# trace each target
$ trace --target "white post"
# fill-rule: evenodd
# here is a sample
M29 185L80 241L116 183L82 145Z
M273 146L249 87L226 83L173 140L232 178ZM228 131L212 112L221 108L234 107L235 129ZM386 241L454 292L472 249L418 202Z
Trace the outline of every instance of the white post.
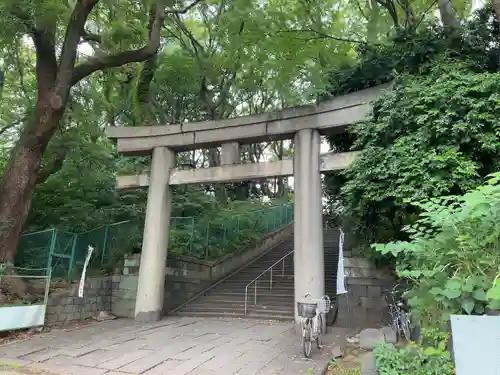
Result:
M324 278L324 259L322 213L322 195L320 165L320 145L321 141L319 131L312 129L305 129L296 133L294 147L294 221L294 274L295 302L300 301L307 292L315 299L321 298L325 293ZM295 316L296 324L300 322L295 305Z
M161 319L164 302L165 274L172 199L172 192L168 183L170 171L174 166L175 160L175 155L173 151L164 147L158 147L153 150L147 205L138 286L135 310L135 319L139 322L157 321Z

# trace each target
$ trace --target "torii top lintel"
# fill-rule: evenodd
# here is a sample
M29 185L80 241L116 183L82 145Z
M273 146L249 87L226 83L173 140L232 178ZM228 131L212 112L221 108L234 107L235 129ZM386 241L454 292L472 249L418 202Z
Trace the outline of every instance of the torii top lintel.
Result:
M264 141L293 138L294 133L302 129L312 128L317 129L323 134L345 131L348 126L364 119L371 109L371 102L382 95L384 91L390 87L389 83L327 100L316 105L303 106L288 108L280 111L213 121L209 121L179 124L135 127L108 127L106 133L109 138L117 140L118 152L125 155L146 155L151 153L154 148L163 146L180 151L219 146L223 143L230 142L237 142L241 144Z

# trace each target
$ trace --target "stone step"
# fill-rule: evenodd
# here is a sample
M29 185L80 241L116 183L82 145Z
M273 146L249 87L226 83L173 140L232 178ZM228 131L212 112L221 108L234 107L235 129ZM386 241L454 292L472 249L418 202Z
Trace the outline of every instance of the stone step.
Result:
M252 318L268 320L293 320L295 305L294 286L294 262L293 255L289 255L283 262L282 258L294 249L293 237L287 241L226 280L204 295L182 309L178 314L189 316ZM324 233L324 253L325 291L332 299L336 299L336 276L338 257L338 245L339 235L338 231L329 230ZM245 300L245 290L248 284L255 280L259 275L260 277L257 281L257 304L253 306L255 288L255 284L250 284L247 290L247 315L244 314ZM273 272L272 289L270 289L270 271L261 276L263 272L274 265ZM284 267L285 275L281 276Z
M272 271L268 271L263 274L262 272L258 273L248 272L243 271L236 274L225 280L247 280L249 282L257 278L262 279L269 279ZM291 267L289 270L285 270L285 274L284 277L281 270L272 270L273 278L285 280L293 280L293 271Z
M238 310L230 309L225 310L223 309L213 309L207 308L198 310L190 309L182 310L183 313L190 313L194 315L199 315L208 313L211 314L218 314L221 316L235 316L245 318L249 315L257 315L270 317L274 317L274 319L282 319L288 317L293 317L294 313L294 309L285 310L281 310L259 309L247 307L247 315L243 308Z
M281 279L278 277L273 277L272 283L269 278L262 278L255 281L242 279L228 280L220 284L221 286L224 285L225 287L230 286L241 287L245 287L251 282L251 286L256 283L258 285L275 286L273 285L293 286L295 280L291 279Z
M210 311L233 312L237 312L244 313L244 302L239 304L234 304L230 303L226 304L204 303L192 304L181 310L186 311ZM286 315L293 312L294 303L286 304L262 304L258 302L255 304L249 302L247 305L247 311L272 313L274 315Z
M207 317L218 317L237 318L252 319L270 321L290 321L294 319L294 314L286 315L279 315L263 314L250 312L246 315L238 313L226 313L222 314L218 312L197 312L179 311L171 315L184 316Z
M281 287L283 288L274 288L270 290L275 293L280 294L294 293L294 289L293 287L285 288ZM244 296L245 292L245 288L233 289L230 288L226 289L220 289L221 292L230 292L234 293L235 292L239 292L243 294ZM269 290L269 288L261 288L257 287L257 295L263 293L267 290ZM248 288L248 292L250 295L250 288Z
M244 291L225 292L219 291L215 291L205 296L201 296L200 299L205 298L213 297L214 298L228 299L239 298L244 301L245 295ZM285 299L294 297L294 292L282 293L273 293L275 292L270 293L260 292L258 291L257 295L259 299L260 298L266 298ZM253 299L253 291L248 290L248 297Z
M232 296L226 296L215 295L211 296L206 296L201 298L193 303L210 303L233 304L237 304L244 303L245 297L244 295ZM270 296L261 296L257 295L259 303L266 304L272 303L277 305L291 303L293 304L294 300L294 296L292 295L282 297ZM254 302L254 298L252 294L252 296L248 296L248 301Z

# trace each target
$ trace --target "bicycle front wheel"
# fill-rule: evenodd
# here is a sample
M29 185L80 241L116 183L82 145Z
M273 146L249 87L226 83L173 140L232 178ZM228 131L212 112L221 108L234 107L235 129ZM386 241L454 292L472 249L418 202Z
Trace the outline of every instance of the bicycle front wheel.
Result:
M303 343L303 351L304 355L306 358L310 358L312 349L312 340L311 342L312 336L312 328L311 321L309 318L308 320L303 328L303 339L302 337Z
M317 316L317 320L316 325L317 323L316 331L317 337L316 335L316 340L317 348L320 349L321 349L323 342L322 336L323 334L323 328L322 315L320 314Z

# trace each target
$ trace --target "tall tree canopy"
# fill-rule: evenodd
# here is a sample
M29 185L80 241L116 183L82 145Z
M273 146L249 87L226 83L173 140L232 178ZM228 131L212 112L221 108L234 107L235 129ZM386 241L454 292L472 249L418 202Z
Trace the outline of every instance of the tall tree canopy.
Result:
M419 211L412 203L423 199L451 194L462 194L481 183L485 176L499 169L499 128L497 119L500 114L499 79L500 27L491 7L479 11L467 22L461 26L460 34L448 39L446 29L431 25L416 31L397 35L391 44L364 48L359 62L354 66L337 70L332 74L333 88L335 93L352 91L394 79L394 86L389 93L375 103L373 113L368 120L353 127L349 135L330 139L331 146L338 150L363 150L356 162L345 173L329 175L327 184L332 197L339 198L351 227L359 232L365 245L377 241L385 241L395 238L405 239L407 234L401 231L404 225L415 220Z
M128 126L176 123L251 114L314 101L330 92L344 92L346 68L356 78L356 69L381 49L390 49L395 35L405 40L412 52L401 52L403 57L425 58L419 49L422 30L443 36L439 39L451 44L463 33L464 21L470 14L471 2L467 0L414 1L374 0L365 2L340 0L191 0L112 1L108 0L7 0L0 4L0 23L3 43L0 49L0 222L0 262L13 260L21 230L54 225L76 228L107 220L117 220L143 212L145 192L116 193L112 187L116 172L141 171L148 168L149 158L130 159L118 157L103 133L104 126ZM214 191L219 201L261 194L275 197L286 196L286 183L282 178L221 186L197 187L187 191L211 199L206 190ZM244 161L258 161L267 158L279 159L292 154L293 142L268 142L244 146L241 156ZM216 165L221 161L218 149L179 154L179 163L183 165ZM369 83L365 80L361 87L388 79L391 74L381 77L374 73ZM471 38L486 42L483 36L470 34ZM387 62L387 70L397 68ZM442 23L442 32L434 31Z

